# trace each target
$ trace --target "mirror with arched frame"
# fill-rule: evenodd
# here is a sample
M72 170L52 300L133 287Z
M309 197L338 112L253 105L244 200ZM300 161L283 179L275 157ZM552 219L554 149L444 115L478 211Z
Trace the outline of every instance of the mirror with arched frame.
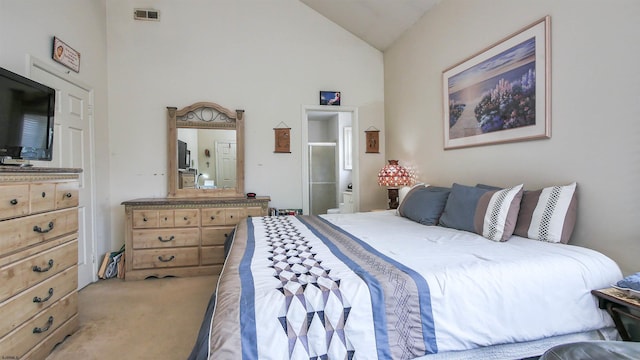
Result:
M175 107L167 107L168 113L168 197L244 197L244 110L237 110L233 111L211 102L199 102L179 110Z

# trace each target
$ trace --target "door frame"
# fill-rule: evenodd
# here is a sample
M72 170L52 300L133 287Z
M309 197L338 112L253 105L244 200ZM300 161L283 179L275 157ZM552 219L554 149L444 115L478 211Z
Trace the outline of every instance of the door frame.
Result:
M97 272L97 262L98 257L97 253L96 230L97 225L96 220L96 183L95 176L96 172L95 167L95 135L94 130L95 126L94 121L94 104L95 92L93 87L77 79L71 78L67 76L70 72L62 72L43 61L31 55L28 55L26 76L31 77L33 67L37 68L47 73L82 89L88 92L89 96L88 113L87 115L89 123L90 143L90 154L86 155L89 159L89 164L92 176L88 180L91 187L91 203L93 208L91 212L90 220L94 225L89 235L90 239L86 239L87 245L91 245L91 278L92 282L98 281Z
M310 105L302 105L301 110L301 153L302 159L302 208L304 214L309 214L310 208L309 190L308 186L309 182L309 143L308 130L309 112L351 113L353 134L359 134L358 107L332 106ZM354 202L354 211L359 211L359 140L359 136L352 136L352 179L353 187L352 194Z

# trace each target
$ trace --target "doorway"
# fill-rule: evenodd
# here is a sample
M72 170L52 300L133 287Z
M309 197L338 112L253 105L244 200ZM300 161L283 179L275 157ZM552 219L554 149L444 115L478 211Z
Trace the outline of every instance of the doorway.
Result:
M339 204L343 202L343 194L348 192L354 203L352 211L358 211L358 141L357 136L351 137L351 133L358 134L357 108L318 106L303 106L302 113L302 144L303 214L323 214L329 211L335 212L340 208ZM316 166L319 160L322 164L322 170ZM322 161L317 157L322 153Z
M97 280L95 229L95 201L93 139L93 116L90 110L93 106L92 87L68 79L62 74L37 59L32 58L30 65L30 77L34 80L56 89L56 105L54 123L54 141L53 158L51 162L33 162L35 166L69 168L79 168L83 170L79 175L79 203L78 212L79 216L78 243L78 290Z

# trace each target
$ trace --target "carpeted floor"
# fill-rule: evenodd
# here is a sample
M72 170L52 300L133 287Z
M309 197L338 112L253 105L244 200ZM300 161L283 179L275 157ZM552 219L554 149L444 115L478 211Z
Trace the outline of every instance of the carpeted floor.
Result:
M127 282L117 279L101 280L82 289L79 293L79 309L80 329L55 348L46 360L64 360L134 359L186 359L194 343L206 309L207 304L217 281L217 276L200 276L202 277L151 279Z

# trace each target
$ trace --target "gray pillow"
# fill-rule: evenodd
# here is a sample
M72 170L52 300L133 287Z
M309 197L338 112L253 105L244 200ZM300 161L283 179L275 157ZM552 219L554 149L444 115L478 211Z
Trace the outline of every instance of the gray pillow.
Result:
M520 212L514 232L515 235L532 239L558 243L568 243L571 237L576 222L577 214L577 185L575 182L569 185L549 187L533 191L525 191L520 206Z
M450 189L446 188L429 186L425 187L414 187L406 196L398 210L399 215L424 225L437 225L450 193Z
M490 190L475 187L462 185L454 183L442 215L438 224L442 226L471 232L475 232L474 219L476 211L476 207L481 196Z

